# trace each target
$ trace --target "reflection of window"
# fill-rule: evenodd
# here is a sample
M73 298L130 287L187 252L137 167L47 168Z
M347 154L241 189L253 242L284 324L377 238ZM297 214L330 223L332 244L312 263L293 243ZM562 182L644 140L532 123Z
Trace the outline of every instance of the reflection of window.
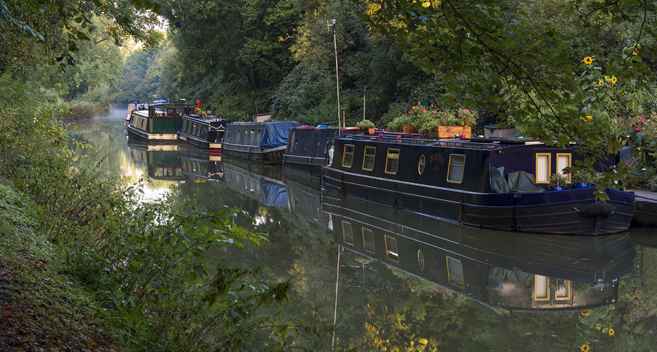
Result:
M307 151L308 143L308 138L306 138L304 144L304 151Z
M375 253L375 247L374 240L373 231L369 229L363 228L362 231L364 247L364 250L368 252Z
M349 168L352 166L353 162L354 145L345 145L344 148L342 166L345 167Z
M571 296L571 281L567 280L556 279L555 296L555 300L570 300Z
M451 183L462 183L464 174L465 155L450 154L447 181Z
M461 261L457 259L449 257L446 257L447 262L448 276L448 281L452 284L464 287L463 269Z
M426 160L424 155L422 155L418 163L418 172L421 176L422 175L425 169Z
M398 262L399 262L399 255L397 242L395 238L387 235L385 235L386 257L391 260Z
M418 250L417 257L418 255L418 262L420 269L424 269L425 263L425 261L423 253L421 250Z
M551 153L536 153L536 183L549 183L549 180L551 173L550 167L551 163Z
M345 243L352 245L354 244L353 231L351 223L343 220L342 223L343 235L343 239Z
M549 301L550 299L549 278L545 276L538 275L534 275L534 301Z
M557 153L557 172L563 175L564 174L563 169L571 166L571 154L569 153ZM569 172L567 175L569 184L571 181L571 176Z
M389 149L387 154L385 172L389 174L396 174L398 169L400 152L398 149Z
M365 147L365 149L363 163L362 169L368 171L372 171L374 166L375 157L376 149L375 147Z

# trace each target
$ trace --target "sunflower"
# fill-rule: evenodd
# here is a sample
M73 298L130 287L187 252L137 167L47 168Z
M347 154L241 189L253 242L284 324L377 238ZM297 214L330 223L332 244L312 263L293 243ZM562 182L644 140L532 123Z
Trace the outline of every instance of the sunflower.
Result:
M605 80L608 81L610 80L609 76L605 76Z
M584 61L585 64L590 65L592 62L593 61L591 57L585 57L583 61Z
M599 84L600 86L604 86L604 81L603 80L599 80Z
M606 334L607 333L608 333L609 328L604 328L602 331L602 333Z
M424 2L422 4L423 7L427 8L431 6L431 3L428 1Z
M609 329L609 335L612 336L613 336L615 332L614 329Z
M583 344L581 347L581 351L584 352L588 352L590 348L590 346L586 344Z
M636 56L638 53L635 49L632 53L633 56Z
M602 325L601 324L597 324L596 327L597 330L600 330Z
M611 80L612 84L615 84L617 82L617 78L616 77L612 77Z
M585 316L589 316L590 314L589 310L583 310L582 312L581 310L581 315Z

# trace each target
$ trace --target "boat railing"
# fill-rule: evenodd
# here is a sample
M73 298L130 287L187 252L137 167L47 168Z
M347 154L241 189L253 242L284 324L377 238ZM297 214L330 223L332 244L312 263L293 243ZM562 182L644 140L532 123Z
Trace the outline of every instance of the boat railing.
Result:
M456 139L452 138L446 139L442 139L430 137L425 137L405 136L401 134L382 133L384 134L366 135L350 135L342 137L357 140L369 140L390 143L406 144L429 145L461 148L484 149L501 149L501 145L498 143L484 142L474 142L467 139Z

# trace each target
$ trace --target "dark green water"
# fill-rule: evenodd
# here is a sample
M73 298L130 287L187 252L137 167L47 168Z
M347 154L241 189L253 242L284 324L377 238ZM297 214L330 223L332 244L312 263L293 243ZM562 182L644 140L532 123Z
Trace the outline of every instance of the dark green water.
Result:
M237 207L250 213L256 221L249 228L269 234L269 241L259 247L233 248L211 255L245 266L266 265L259 280L266 283L291 280L294 284L289 303L282 308L284 318L314 326L337 323L335 341L325 335L318 348L335 347L363 351L580 351L585 344L593 351L657 351L655 336L657 329L657 232L650 229L633 229L627 233L593 238L586 237L533 235L473 229L352 199L333 199L322 196L319 187L304 176L284 174L280 167L264 167L232 160L212 158L200 152L169 146L144 146L127 140L123 126L124 112L116 109L112 115L95 120L74 133L76 139L87 142L99 150L79 149L80 154L90 154L96 159L106 156L101 168L110 175L124 175L130 183L147 176L153 179L145 188L145 197L153 199L169 191L177 197L196 197L198 204L214 211L224 206Z

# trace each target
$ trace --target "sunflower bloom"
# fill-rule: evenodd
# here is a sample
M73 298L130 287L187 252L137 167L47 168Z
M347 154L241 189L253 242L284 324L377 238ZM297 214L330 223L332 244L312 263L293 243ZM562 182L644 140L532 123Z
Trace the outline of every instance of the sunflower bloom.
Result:
M613 336L615 332L614 329L609 329L609 335L612 336Z
M604 323L609 327L611 327L611 323L609 322Z
M605 80L608 81L610 80L609 76L605 76Z
M636 56L638 53L635 49L632 53L633 56Z
M608 333L609 328L604 328L602 331L602 333L606 334L607 333Z
M611 80L612 84L615 84L617 82L617 78L616 77L612 77Z
M584 61L585 64L590 65L592 62L593 61L591 57L585 57L583 61Z
M590 346L586 344L583 344L581 347L581 351L584 352L588 352L590 348Z
M424 2L423 2L422 6L426 8L430 7L431 5L432 4L428 1Z
M424 344L422 345L426 345L428 344L428 340L424 338L422 338L421 340L420 338L420 343Z
M600 86L604 86L604 81L603 80L599 80L599 84Z
M600 330L602 325L601 324L597 324L596 327L597 330Z
M590 314L589 310L583 310L582 312L581 310L581 315L585 316L589 316Z

